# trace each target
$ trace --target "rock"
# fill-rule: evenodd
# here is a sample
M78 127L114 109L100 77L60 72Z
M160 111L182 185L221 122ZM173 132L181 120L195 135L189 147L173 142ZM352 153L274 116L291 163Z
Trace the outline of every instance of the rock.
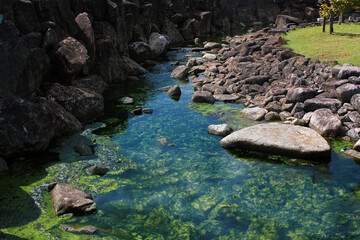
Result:
M326 140L313 130L305 127L275 123L268 123L266 124L260 124L242 129L231 134L220 141L221 147L232 149L242 149L244 150L283 155L291 157L296 157L313 160L330 159L330 147Z
M156 32L153 32L150 36L149 41L149 45L152 51L155 56L159 56L163 55L166 51L166 49L169 44L169 43L165 35L160 34Z
M17 1L14 13L15 14L16 24L20 31L24 34L26 34L32 32L38 32L40 29L40 25L38 17L34 8L34 4L30 1L26 1L22 0L23 1Z
M68 79L72 80L78 74L86 68L87 62L89 58L87 50L79 41L71 37L68 37L60 42L55 52L54 61L57 67L56 68L61 77L63 77L65 80Z
M208 61L212 61L217 59L217 56L214 54L206 54L201 58L208 60Z
M228 126L230 125L225 124L221 124L219 125L212 125L208 126L208 130L209 134L220 136L225 136L229 135L232 131L232 129Z
M92 196L84 191L76 188L67 184L61 183L57 183L55 187L52 189L51 194L54 208L57 216L64 215L62 214L72 213L76 215L83 215L90 214L96 211L96 203L92 200Z
M181 46L185 41L181 34L180 33L176 25L170 21L166 20L162 28L162 32L166 35L168 36L170 43L168 44L172 47L177 46Z
M153 109L149 108L143 108L142 111L143 113L148 114L152 114L153 113Z
M7 163L4 159L0 157L0 172L8 171L8 168Z
M75 146L74 149L77 152L82 156L89 156L93 154L91 148L88 146L84 144L79 144Z
M187 66L183 65L180 65L182 66L178 66L175 70L174 69L170 76L173 78L178 79L182 79L186 78L189 71L189 68Z
M356 85L349 83L342 85L337 88L335 93L337 98L344 103L346 103L350 102L352 96L360 93L360 85Z
M277 58L280 62L285 60L288 59L292 58L298 55L299 54L297 54L292 51L288 50L283 50L285 51L280 51L276 53Z
M348 151L347 149L344 153L344 155L351 157L355 159L360 159L360 152L350 149Z
M134 115L142 115L142 111L143 113L142 108L137 108L133 110L130 112Z
M167 91L167 94L171 97L179 98L181 95L181 90L179 86L177 85L176 85L172 87Z
M356 76L359 77L360 75L360 67L358 66L344 65L342 66L337 66L333 67L332 71L332 75L334 75L338 78L336 79L346 79L352 76Z
M360 94L356 94L352 96L350 100L351 105L355 108L356 111L360 113Z
M228 102L232 102L237 100L241 97L235 94L216 94L212 96L214 97L216 101Z
M354 146L354 148L353 146L354 150L358 151L359 153L360 149L360 140L358 140Z
M279 115L279 113L275 112L269 112L265 115L265 119L267 122L276 121L280 121L281 119Z
M326 108L330 109L333 113L335 113L339 110L342 105L341 101L337 100L338 99L326 98L315 98L311 99L307 99L304 103L304 111L307 112L311 112L317 110L317 109Z
M79 228L75 228L68 226L64 224L62 224L60 225L63 230L71 233L82 234L95 234L97 230L97 228L92 226L87 226Z
M170 86L167 86L159 88L159 90L163 91L164 92L170 91L168 90L170 89L174 86L168 85Z
M5 97L0 100L0 109L1 113L0 122L0 129L6 129L6 131L0 131L0 155L5 157L8 156L16 156L43 151L48 147L50 142L54 139L61 136L73 134L80 130L82 126L76 118L56 102L42 98L36 98L35 101L30 101L26 99L9 97Z
M165 145L169 144L168 143L168 138L162 138L157 140L160 144Z
M315 89L309 88L291 88L290 90L289 88L287 95L286 94L287 102L294 103L299 102L303 102L308 99L313 98L316 96L317 92Z
M129 45L129 52L130 58L134 60L138 63L141 63L147 60L152 58L152 51L150 47L147 43L143 42L134 42Z
M239 113L242 115L247 118L251 119L252 120L259 121L263 120L265 116L268 112L266 109L257 107L253 107L255 108L245 108Z
M317 109L312 115L310 121L309 126L320 134L325 137L336 137L342 125L342 123L336 115L334 115L330 109Z
M303 21L300 19L292 16L284 15L279 14L277 17L276 22L275 24L277 28L286 27L290 24L293 25L298 25Z
M209 42L205 44L204 49L206 50L210 50L218 48L218 49L222 48L222 45L219 43L213 42Z
M102 176L106 174L109 170L109 168L105 167L97 166L93 166L89 168L85 171L90 175L98 175Z
M48 91L48 98L54 99L68 111L74 115L79 121L87 121L98 117L102 115L104 111L104 102L103 98L100 94L93 92L89 90L79 88L71 86L64 86L57 83L53 83Z
M210 92L204 91L195 91L192 97L192 102L199 103L207 103L214 104L216 101L212 94Z
M133 60L129 58L124 56L123 58L125 69L125 71L129 74L127 75L134 76L138 76L146 74L148 71Z
M136 103L135 102L134 98L128 97L125 97L121 98L117 101L121 104L128 105L132 104Z
M246 84L255 84L262 85L270 79L270 76L266 75L257 75L259 76L254 76L247 78L244 80Z
M99 76L95 75L92 75L85 77L72 81L72 85L79 88L86 89L91 90L89 91L95 92L101 95L102 95L107 88L108 88L108 84Z
M88 13L85 12L83 13L78 14L75 20L77 24L86 37L84 38L86 47L88 52L88 54L92 62L93 62L96 54L95 40L95 36L93 28Z

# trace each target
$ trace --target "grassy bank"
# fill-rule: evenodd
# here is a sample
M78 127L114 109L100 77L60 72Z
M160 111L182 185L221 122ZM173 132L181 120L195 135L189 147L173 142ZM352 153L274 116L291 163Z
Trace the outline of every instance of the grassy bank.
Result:
M328 25L327 28L327 32L323 33L321 26L298 29L294 30L283 36L285 39L290 40L285 46L292 48L296 52L304 55L313 59L326 60L337 60L340 64L349 63L360 66L360 23L347 23L340 25L335 24L334 27L335 32L332 36L328 32Z

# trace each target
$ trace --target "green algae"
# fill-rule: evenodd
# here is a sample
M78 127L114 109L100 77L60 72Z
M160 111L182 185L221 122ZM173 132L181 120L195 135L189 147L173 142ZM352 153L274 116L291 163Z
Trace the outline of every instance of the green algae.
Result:
M353 144L351 142L341 139L337 138L339 139L332 139L331 142L332 151L336 153L336 154L340 154L345 151L353 148Z

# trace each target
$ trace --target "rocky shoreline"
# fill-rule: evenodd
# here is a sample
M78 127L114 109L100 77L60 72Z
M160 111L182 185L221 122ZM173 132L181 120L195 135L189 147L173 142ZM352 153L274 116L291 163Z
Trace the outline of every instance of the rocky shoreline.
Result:
M0 114L0 156L8 160L31 153L44 151L54 139L72 134L82 129L82 124L93 120L102 115L104 111L104 101L102 96L109 85L132 81L137 81L139 75L146 73L145 67L156 64L155 60L161 58L168 47L181 46L186 42L193 42L195 38L207 38L240 31L252 27L263 26L273 22L278 14L291 15L304 20L313 20L317 17L316 2L299 0L274 2L269 0L255 1L246 0L233 2L223 1L156 1L108 1L104 0L88 1L35 1L5 0L0 4L0 76Z
M213 104L217 101L243 103L247 108L241 111L242 116L258 121L278 122L309 127L324 137L334 138L339 137L349 141L356 142L360 139L360 109L359 105L360 97L360 67L349 64L337 65L336 61L321 61L302 56L283 46L286 41L279 35L299 27L313 26L310 24L299 24L285 16L279 16L277 21L287 24L279 24L276 29L265 28L255 33L243 36L229 37L226 40L229 44L221 44L210 42L206 43L202 52L203 56L199 58L193 58L188 61L186 68L181 66L174 70L174 73L178 72L178 76L183 76L185 72L188 77L192 79L194 91L192 102L205 102ZM352 156L358 158L359 154L353 151L347 151Z

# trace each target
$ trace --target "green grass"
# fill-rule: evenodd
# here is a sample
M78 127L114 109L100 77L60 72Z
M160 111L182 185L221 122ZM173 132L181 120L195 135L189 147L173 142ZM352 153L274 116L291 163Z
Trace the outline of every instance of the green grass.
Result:
M328 34L329 25L327 25L327 32L323 33L321 26L298 29L289 32L281 37L291 41L289 41L285 46L292 48L296 52L304 55L313 59L326 60L336 60L341 64L350 63L360 67L360 23L347 23L339 26L338 24L334 24L334 34L332 35Z

